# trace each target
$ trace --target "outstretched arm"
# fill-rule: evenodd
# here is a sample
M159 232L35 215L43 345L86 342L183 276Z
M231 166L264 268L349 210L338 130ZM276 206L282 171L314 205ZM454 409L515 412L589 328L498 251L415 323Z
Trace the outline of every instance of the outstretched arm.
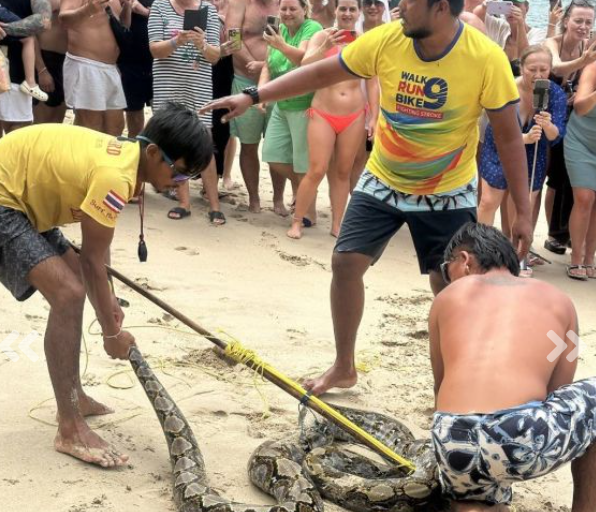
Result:
M49 0L31 0L31 6L33 14L19 21L3 25L3 29L7 35L17 37L29 37L50 28L51 24L52 8Z
M269 82L259 89L260 102L269 103L301 95L336 84L340 82L358 78L343 67L338 57L331 57L297 69ZM227 109L231 111L221 119L225 122L241 115L253 104L251 98L245 94L226 97L209 103L199 111L202 113L218 109Z

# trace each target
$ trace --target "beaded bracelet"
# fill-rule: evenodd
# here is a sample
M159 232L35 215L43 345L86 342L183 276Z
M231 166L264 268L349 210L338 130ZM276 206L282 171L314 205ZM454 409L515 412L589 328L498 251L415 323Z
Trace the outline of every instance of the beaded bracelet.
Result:
M122 329L121 329L114 335L106 335L102 333L103 340L104 339L114 339L118 338L118 336L122 333Z

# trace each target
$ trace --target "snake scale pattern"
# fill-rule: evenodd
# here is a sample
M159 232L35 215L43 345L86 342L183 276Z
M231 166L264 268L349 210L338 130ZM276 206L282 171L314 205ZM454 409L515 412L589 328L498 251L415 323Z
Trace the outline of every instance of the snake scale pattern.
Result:
M409 476L399 467L367 458L347 448L347 444L356 442L349 434L325 420L316 420L312 426L304 428L301 435L278 441L266 441L253 452L248 464L248 471L251 482L276 500L276 505L250 505L230 501L208 486L204 461L197 442L186 419L146 362L139 350L133 346L129 356L131 364L159 419L168 445L173 472L174 499L178 512L324 512L323 498L356 512L429 510L439 488L435 458L430 441L417 441L406 427L395 419L379 414L341 407L335 407L345 416L398 453L414 461L417 470Z

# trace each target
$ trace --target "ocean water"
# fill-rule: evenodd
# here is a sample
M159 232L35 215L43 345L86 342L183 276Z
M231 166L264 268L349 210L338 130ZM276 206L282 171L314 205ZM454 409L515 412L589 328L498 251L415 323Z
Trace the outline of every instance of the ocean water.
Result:
M546 28L548 24L549 2L548 0L529 0L530 6L527 17L527 21L530 26L537 28ZM564 0L563 3L564 6L568 5L569 1Z

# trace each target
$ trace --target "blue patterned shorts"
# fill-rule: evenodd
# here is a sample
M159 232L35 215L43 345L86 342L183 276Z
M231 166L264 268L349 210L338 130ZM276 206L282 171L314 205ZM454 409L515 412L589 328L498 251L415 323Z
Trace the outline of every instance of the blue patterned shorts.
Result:
M560 388L549 395L544 402L531 402L518 407L487 414L465 414L435 413L431 434L438 462L443 493L450 499L461 501L480 501L489 504L510 504L512 499L511 484L542 476L583 455L596 438L596 378L590 378Z

